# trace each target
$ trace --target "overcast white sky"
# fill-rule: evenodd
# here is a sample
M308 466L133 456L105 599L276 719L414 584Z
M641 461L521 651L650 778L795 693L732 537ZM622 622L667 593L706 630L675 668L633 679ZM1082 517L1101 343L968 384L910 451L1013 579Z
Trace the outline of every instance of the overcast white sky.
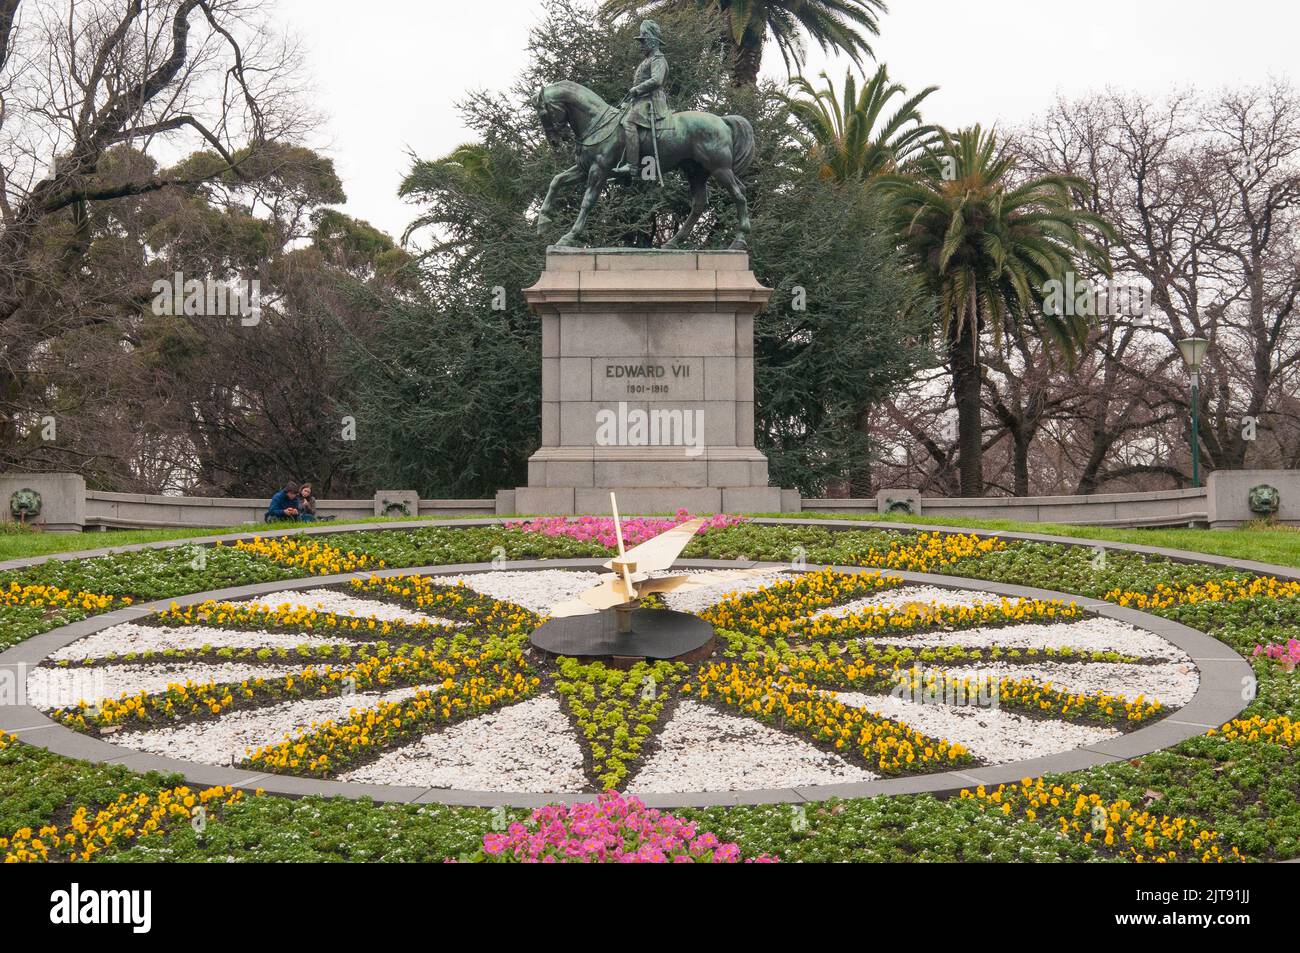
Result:
M1087 0L890 0L874 47L878 61L888 63L892 77L914 89L933 84L942 88L925 103L925 119L952 127L975 123L1012 125L1046 110L1059 91L1071 96L1108 85L1157 93L1182 85L1203 88L1264 82L1270 75L1295 79L1291 66L1300 34L1300 10L1288 0ZM454 106L467 88L507 86L522 64L526 38L542 7L534 0L370 0L360 15L354 0L280 0L286 28L303 42L327 137L319 145L334 158L350 199L345 210L398 236L414 215L395 195L410 149L422 157L438 157L469 138ZM839 83L845 63L826 60L814 46L805 72L811 77L826 66ZM783 79L781 56L772 48L765 59L764 73Z

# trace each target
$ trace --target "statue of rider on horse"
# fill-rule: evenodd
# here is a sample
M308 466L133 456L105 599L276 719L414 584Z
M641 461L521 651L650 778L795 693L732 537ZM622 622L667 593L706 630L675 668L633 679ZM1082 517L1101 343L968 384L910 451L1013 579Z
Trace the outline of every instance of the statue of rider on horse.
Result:
M637 40L645 56L634 73L633 84L620 106L624 111L621 123L624 151L624 164L612 170L615 175L627 174L634 182L637 177L663 180L658 168L657 141L657 126L669 117L665 88L668 72L668 61L660 49L661 41L660 29L655 21L647 20L641 24ZM640 145L641 129L648 129L653 148L653 167L648 170L642 166Z
M689 215L666 246L675 247L690 233L706 207L708 178L715 178L731 195L739 217L732 248L746 249L750 223L747 201L738 175L751 161L755 146L752 125L739 115L720 117L700 111L669 112L665 91L669 63L661 51L661 29L652 19L642 22L637 39L644 55L634 74L632 87L617 108L609 105L593 92L577 83L562 81L542 87L535 101L544 134L554 148L571 139L575 146L575 163L552 179L538 217L539 234L550 224L557 188L584 182L586 187L574 226L556 244L563 246L579 245L590 212L610 175L626 176L631 180L662 180L663 172L679 168L691 187L692 205Z

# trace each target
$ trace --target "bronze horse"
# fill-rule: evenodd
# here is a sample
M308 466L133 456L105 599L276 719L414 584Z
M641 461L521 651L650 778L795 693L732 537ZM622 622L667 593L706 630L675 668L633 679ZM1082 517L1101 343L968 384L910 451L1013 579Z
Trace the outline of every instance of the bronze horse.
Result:
M707 203L708 178L713 177L731 193L739 217L732 249L746 249L750 223L748 204L738 175L751 163L755 142L750 122L739 114L720 117L700 111L676 112L658 125L658 174L677 168L685 175L692 191L691 213L666 247L676 247L694 227ZM552 179L538 217L539 234L549 225L557 188L585 181L586 188L574 226L555 244L569 246L578 244L590 213L610 172L624 153L620 133L620 113L591 90L575 82L563 81L542 87L535 101L547 140L555 148L571 138L575 144L575 164ZM644 129L641 156L655 156L656 144L650 141L650 130Z

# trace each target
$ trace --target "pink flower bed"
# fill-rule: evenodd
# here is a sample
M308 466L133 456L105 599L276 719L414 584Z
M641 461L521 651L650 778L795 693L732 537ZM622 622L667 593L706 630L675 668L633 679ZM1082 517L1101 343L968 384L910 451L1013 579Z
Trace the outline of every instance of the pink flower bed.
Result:
M525 521L513 521L505 523L508 528L551 536L565 536L582 542L596 542L611 549L617 548L613 517L582 516L578 517L542 517ZM625 546L632 547L693 518L686 509L679 509L673 518L634 518L621 520ZM745 521L745 517L723 514L715 514L707 519L699 531L700 535L711 529L728 527Z
M482 859L489 862L562 863L742 863L738 845L722 842L712 833L698 833L695 824L646 807L639 799L608 792L594 802L586 802L567 807L558 804L533 811L532 824L513 823L505 833L488 833L483 837ZM778 858L764 855L742 861L748 863L776 863Z
M1253 652L1254 657L1263 656L1280 664L1289 671L1293 670L1300 662L1300 641L1293 638L1284 644L1256 645Z

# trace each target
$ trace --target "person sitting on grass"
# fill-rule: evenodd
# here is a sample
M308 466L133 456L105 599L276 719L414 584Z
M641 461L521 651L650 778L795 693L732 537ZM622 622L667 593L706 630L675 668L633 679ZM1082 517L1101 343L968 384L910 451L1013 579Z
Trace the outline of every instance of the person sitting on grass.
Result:
M279 520L294 521L313 521L315 517L311 514L302 512L299 507L300 487L298 483L290 481L271 498L265 517L267 521Z
M304 482L301 486L297 507L303 518L319 521L333 520L335 516L320 516L317 511L317 501L314 495L312 483Z

